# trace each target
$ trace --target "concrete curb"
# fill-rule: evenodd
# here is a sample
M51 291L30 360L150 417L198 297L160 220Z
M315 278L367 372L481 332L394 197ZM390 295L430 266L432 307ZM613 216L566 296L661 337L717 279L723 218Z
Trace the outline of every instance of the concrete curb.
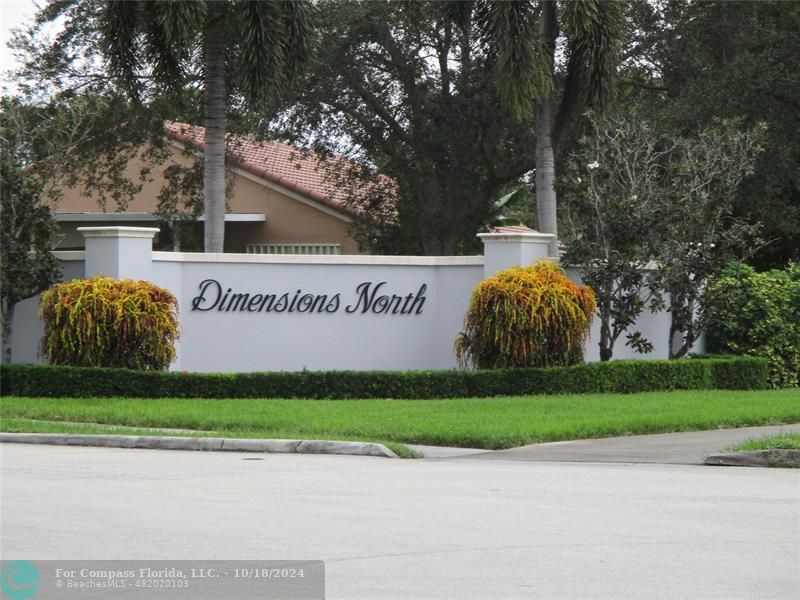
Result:
M775 449L771 450L766 450L747 452L740 452L720 454L707 456L705 460L705 465L723 466L766 467L789 468L800 468L800 450L786 450Z
M330 454L371 456L390 458L398 458L394 452L382 444L359 442L303 440L212 438L182 437L67 434L6 433L0 433L0 443L17 443L145 449L275 453Z

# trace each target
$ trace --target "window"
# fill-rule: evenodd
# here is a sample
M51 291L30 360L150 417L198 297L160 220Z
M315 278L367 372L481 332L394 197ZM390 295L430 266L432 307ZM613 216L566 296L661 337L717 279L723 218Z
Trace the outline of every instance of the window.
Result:
M341 244L248 244L246 247L246 253L250 254L315 255L337 255L341 254Z

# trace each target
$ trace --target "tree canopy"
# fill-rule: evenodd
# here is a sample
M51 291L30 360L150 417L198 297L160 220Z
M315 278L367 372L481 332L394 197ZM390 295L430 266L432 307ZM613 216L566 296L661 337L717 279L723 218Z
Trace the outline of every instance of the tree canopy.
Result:
M47 289L59 275L59 267L50 250L58 244L51 208L58 200L64 186L71 185L103 192L123 206L137 190L137 186L124 176L128 156L125 149L130 140L127 127L118 128L118 144L108 144L107 127L116 122L114 103L100 96L86 95L74 98L57 98L45 104L33 105L23 103L17 98L1 98L0 103L0 139L3 149L0 159L1 228L0 268L3 333L3 361L11 359L10 335L16 303ZM138 137L133 136L134 148L139 150ZM132 120L128 125L135 128L135 115L129 114Z
M241 133L280 133L330 151L345 151L369 167L342 184L359 185L359 178L378 169L398 181L398 214L387 218L385 232L370 227L361 233L366 243L379 251L441 253L475 251L474 234L494 219L496 198L513 190L522 177L536 181L539 230L558 232L554 178L562 175L558 157L571 152L584 129L583 109L613 100L625 109L637 109L656 129L689 137L721 120L740 119L746 129L764 121L768 133L753 173L736 191L735 213L753 223L762 222L766 244L753 259L761 266L782 265L800 249L800 137L793 121L800 91L792 65L798 52L798 3L659 0L639 3L543 0L451 2L314 2L190 2L51 0L38 14L33 28L42 34L50 23L61 23L49 41L40 35L18 37L15 49L28 57L27 74L16 82L29 98L55 94L90 94L136 101L155 118L140 121L139 135L157 139L164 118L200 124L210 109L203 101L215 97L213 114L228 116L205 125L210 135L207 196L219 197L223 178L217 169L224 154L218 141L234 117ZM274 91L283 89L315 46L318 50L293 100L283 102L280 128L273 119ZM215 94L205 93L212 56L218 57L216 82L225 81ZM321 15L319 32L311 30L314 11Z
M753 172L736 191L734 207L736 215L763 226L761 235L766 242L750 260L761 268L784 265L800 256L800 130L796 125L796 116L800 110L800 79L797 75L797 57L800 53L800 7L799 3L778 1L748 2L661 0L657 2L637 3L625 56L623 103L637 105L659 129L692 136L722 120L738 119L746 129L763 122L767 127L762 151L753 167Z
M536 197L538 229L545 233L558 234L558 214L555 184L557 161L563 138L574 121L585 107L601 107L613 97L622 44L625 36L624 3L617 0L589 0L559 3L554 0L527 0L509 1L485 0L478 3L479 19L484 35L498 58L496 73L499 97L519 117L535 113L536 145ZM557 256L557 236L549 247L551 256ZM563 54L563 61L556 61L556 55L559 48ZM564 83L556 85L557 74Z
M38 15L33 29L27 37L19 37L16 45L28 55L27 78L54 82L57 88L83 91L102 89L105 93L118 87L135 106L147 106L160 117L158 136L165 118L176 119L176 112L195 112L195 122L202 116L206 133L204 153L204 206L207 251L222 252L224 237L225 190L225 141L226 119L229 107L249 105L261 108L280 93L296 74L310 50L313 30L313 6L304 0L278 2L193 0L189 2L69 0L52 0ZM48 24L60 20L63 26L52 42L44 42L35 34Z
M669 310L671 320L668 355L675 358L688 354L701 331L700 306L704 282L731 260L749 258L758 244L758 228L733 215L733 197L741 182L753 173L753 165L762 148L765 130L763 125L742 131L736 122L722 122L691 137L660 131L636 114L613 113L603 118L591 117L592 127L566 162L560 182L566 217L566 262L581 266L584 281L596 291L600 325L600 359L611 359L617 339L625 332L627 344L644 353L653 350L652 344L637 331L631 331L638 317L646 308Z
M469 3L321 2L320 48L285 115L285 125L301 140L335 152L345 152L395 179L399 188L398 219L402 229L394 232L394 249L410 253L449 254L476 250L475 234L493 218L492 202L504 185L514 181L535 166L532 128L520 126L508 111L499 106L491 72L496 59L481 42L475 16Z
M102 4L99 17L100 47L113 77L121 82L132 99L140 100L141 78L150 78L154 94L183 94L191 75L201 74L205 131L204 174L205 251L222 253L224 242L225 202L225 121L230 96L238 95L238 101L259 105L282 89L294 76L309 52L312 30L312 6L307 2L298 0L285 2L227 1L158 2L151 0L111 0Z

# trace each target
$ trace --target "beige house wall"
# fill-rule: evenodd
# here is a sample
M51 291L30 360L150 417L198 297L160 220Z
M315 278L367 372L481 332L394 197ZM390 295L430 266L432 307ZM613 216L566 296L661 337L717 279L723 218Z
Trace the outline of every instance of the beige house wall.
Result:
M233 187L228 203L228 213L253 213L265 215L265 222L226 222L225 252L244 252L246 244L339 244L342 254L360 254L358 243L348 235L351 218L346 215L312 199L307 198L239 169L232 169ZM153 213L157 206L157 197L164 183L163 171L168 165L178 163L189 167L192 158L185 156L178 145L173 145L169 162L151 171L151 180L144 183L143 188L124 210L128 213ZM99 195L84 196L78 188L65 188L63 196L55 208L56 213L103 213ZM82 247L82 239L76 231L78 226L121 225L149 225L141 222L99 221L65 222L61 224L63 236L60 248ZM143 164L140 159L132 159L126 174L136 182ZM104 209L109 213L117 212L117 207L110 202Z

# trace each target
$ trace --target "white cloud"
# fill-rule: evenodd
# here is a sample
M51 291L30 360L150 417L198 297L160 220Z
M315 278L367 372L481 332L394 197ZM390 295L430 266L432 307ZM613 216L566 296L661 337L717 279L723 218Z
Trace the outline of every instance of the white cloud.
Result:
M0 77L3 87L7 87L9 83L8 72L18 66L14 57L6 45L12 38L12 30L31 23L38 7L33 0L3 0L0 6L0 41L3 45L0 49Z

